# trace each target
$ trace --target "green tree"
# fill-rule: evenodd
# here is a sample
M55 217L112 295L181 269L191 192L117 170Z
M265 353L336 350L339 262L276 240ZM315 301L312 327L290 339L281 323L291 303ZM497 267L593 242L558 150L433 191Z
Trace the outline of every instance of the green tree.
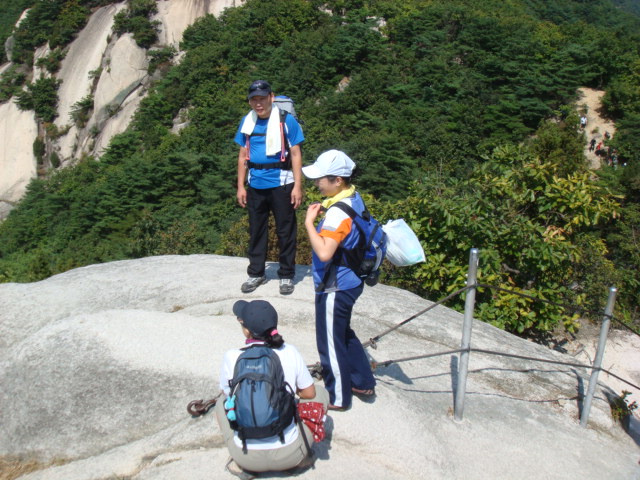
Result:
M132 33L134 38L139 46L143 48L148 48L157 41L159 21L152 21L148 18L157 12L157 3L153 0L132 0L127 9L117 13L114 18L114 24L113 29L115 33L120 34L128 32Z
M405 270L391 271L390 280L405 288L423 293L430 298L437 298L465 285L466 262L470 247L481 248L480 282L506 289L524 292L531 296L556 302L582 302L582 297L574 295L570 287L576 278L575 265L579 264L585 251L576 240L580 232L593 227L616 215L618 204L606 190L591 181L587 172L560 176L558 165L535 156L526 149L506 146L495 150L469 180L440 183L428 178L417 184L408 199L393 207L393 215L400 215L409 221L423 243L428 262ZM559 322L573 329L574 314L553 305L538 303L510 293L483 290L478 294L479 317L495 325L517 333L552 330Z
M34 83L28 84L26 90L22 91L16 95L16 102L21 110L34 110L37 117L46 122L52 122L57 115L58 94L57 93L58 87L62 81L51 77L47 78L40 78Z

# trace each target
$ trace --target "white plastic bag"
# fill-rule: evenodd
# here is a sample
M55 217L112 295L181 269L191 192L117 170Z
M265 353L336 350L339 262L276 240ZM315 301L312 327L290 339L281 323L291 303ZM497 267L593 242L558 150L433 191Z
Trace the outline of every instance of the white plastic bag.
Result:
M393 264L397 266L408 266L425 261L425 256L424 251L416 235L403 219L398 219L389 221L382 227L387 236L388 243L387 247L386 258Z

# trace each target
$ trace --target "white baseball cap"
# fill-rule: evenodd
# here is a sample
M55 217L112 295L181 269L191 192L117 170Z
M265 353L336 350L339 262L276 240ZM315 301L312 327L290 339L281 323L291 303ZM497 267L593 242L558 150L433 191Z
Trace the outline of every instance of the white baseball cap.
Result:
M328 176L347 177L351 177L356 165L344 152L337 150L329 150L319 155L316 161L311 165L302 168L302 172L307 178L316 179Z

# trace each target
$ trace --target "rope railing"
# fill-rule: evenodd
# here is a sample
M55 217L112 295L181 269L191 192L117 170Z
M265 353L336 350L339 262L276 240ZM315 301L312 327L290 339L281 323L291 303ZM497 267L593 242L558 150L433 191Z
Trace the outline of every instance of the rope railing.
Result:
M428 307L407 318L394 326L371 338L367 341L363 343L363 347L377 349L377 342L383 337L417 318L438 306L443 304L458 295L471 288L485 288L498 290L530 299L534 301L544 303L563 308L570 311L588 313L595 315L599 313L592 310L585 309L575 306L560 303L538 298L521 292L483 283L479 283L474 286L466 286L459 289L432 304ZM640 334L620 320L613 316L610 316L611 320L616 321L631 332L639 336Z
M487 288L512 294L538 302L560 307L568 311L586 313L594 316L602 314L601 312L580 307L581 306L564 304L539 298L517 291L493 285L478 283L477 288ZM638 332L621 320L612 315L610 318L634 334L640 336L640 332Z
M365 348L370 347L377 349L377 343L381 338L414 320L425 313L468 290L468 294L465 303L464 321L461 348L455 350L419 355L380 362L372 362L372 368L408 361L435 357L445 355L460 354L460 361L458 371L458 393L455 400L454 417L457 421L461 421L464 402L468 369L469 354L473 352L572 367L590 369L591 373L588 390L584 400L581 415L581 426L586 426L599 372L604 372L631 387L640 390L639 386L601 367L605 344L610 322L613 319L633 333L640 336L640 334L620 320L613 317L613 309L617 291L615 287L610 288L608 301L604 313L600 336L593 365L546 359L484 349L472 348L470 344L475 297L475 293L478 288L484 288L493 289L527 298L533 301L553 305L569 311L595 313L586 309L538 298L525 293L496 286L476 282L479 250L474 248L470 251L469 268L467 276L467 286L459 289L392 327L362 343Z
M373 349L377 349L377 343L381 338L431 310L436 307L440 305L470 288L469 286L460 289L450 294L444 298L434 303L428 307L420 311L396 325L390 328L378 335L369 339L367 342L363 343L363 347L368 348L370 345Z
M491 350L470 347L469 349L458 349L400 358L398 359L392 359L380 362L374 361L370 363L374 370L380 367L386 367L395 363L401 363L409 361L418 360L460 353L464 351L478 353L482 353L490 355L501 356L518 359L558 365L572 367L588 369L594 369L594 366L581 363L566 362L535 357L513 354ZM599 368L599 370L606 373L631 387L640 390L640 386L632 383L606 369Z

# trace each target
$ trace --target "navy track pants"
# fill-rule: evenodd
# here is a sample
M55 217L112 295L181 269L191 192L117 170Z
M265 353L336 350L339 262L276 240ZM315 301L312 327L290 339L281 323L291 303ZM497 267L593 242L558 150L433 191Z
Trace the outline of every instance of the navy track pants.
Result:
M376 382L371 370L371 366L361 343L350 326L351 314L355 302L362 292L364 285L355 288L327 293L320 293L316 294L315 306L316 310L316 341L322 367L322 373L326 388L330 395L330 401L331 405L348 408L351 404L352 396L351 388L364 389L371 389L375 387Z

